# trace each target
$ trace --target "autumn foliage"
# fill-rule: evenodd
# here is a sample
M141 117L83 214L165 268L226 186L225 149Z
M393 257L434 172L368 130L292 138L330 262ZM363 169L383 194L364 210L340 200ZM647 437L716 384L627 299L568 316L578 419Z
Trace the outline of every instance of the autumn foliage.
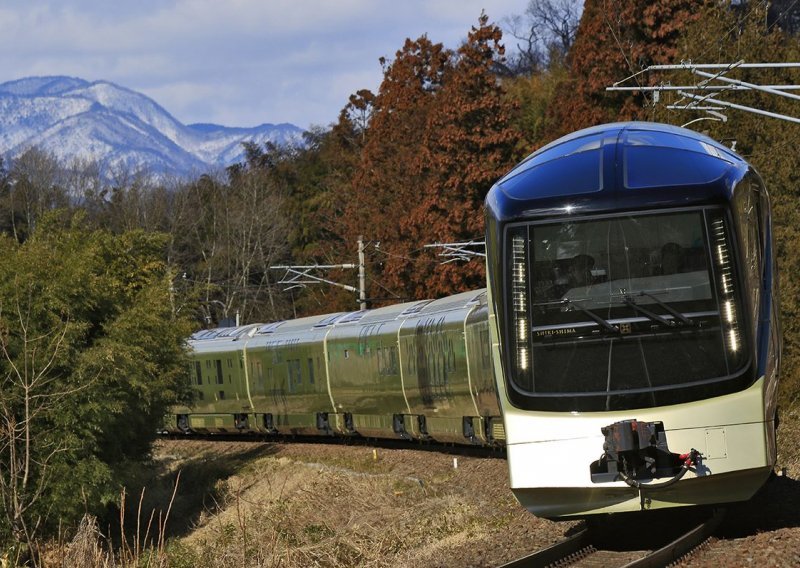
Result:
M582 128L607 122L645 118L644 99L641 94L607 93L606 88L650 65L680 62L679 43L687 26L699 18L704 2L695 0L648 2L605 0L587 0L575 42L567 58L571 74L560 83L549 109L551 127L545 135L552 139ZM637 81L648 84L648 77L644 76Z
M345 241L353 242L361 233L380 246L374 249L376 261L370 271L383 290L370 290L380 297L392 292L405 298L425 298L483 286L483 264L441 266L432 252L421 250L426 243L466 241L483 238L482 202L492 183L520 157L516 149L521 135L511 125L515 105L505 97L492 67L504 56L500 29L483 14L463 45L455 53L425 37L407 41L391 63L384 62L384 79L374 99L361 157L344 210Z

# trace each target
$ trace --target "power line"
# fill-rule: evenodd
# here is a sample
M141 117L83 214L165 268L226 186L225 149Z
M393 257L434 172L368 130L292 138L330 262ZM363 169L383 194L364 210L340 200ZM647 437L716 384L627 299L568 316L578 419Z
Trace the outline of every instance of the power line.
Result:
M665 107L671 110L682 110L703 111L712 115L713 120L728 120L719 111L729 108L800 124L800 118L723 100L718 97L728 92L756 91L800 101L800 96L785 91L800 89L800 85L795 84L781 85L761 85L724 76L728 73L741 69L800 69L800 62L766 63L746 63L741 60L733 63L723 64L694 63L690 61L683 61L679 64L651 65L633 75L606 87L606 91L631 91L654 92L654 102L659 100L658 93L668 90L675 91L683 98ZM637 86L622 85L635 76L646 72L690 71L693 75L704 78L693 85L683 85L677 89L668 83L652 86L643 86L637 81ZM706 71L718 71L713 74Z
M276 283L286 285L285 291L305 287L309 285L325 284L341 288L358 294L360 306L362 310L366 309L366 294L364 250L363 236L358 236L358 263L333 264L323 265L319 264L307 265L287 265L269 266L273 270L285 270L284 276ZM331 280L318 275L315 273L339 269L358 269L359 288Z

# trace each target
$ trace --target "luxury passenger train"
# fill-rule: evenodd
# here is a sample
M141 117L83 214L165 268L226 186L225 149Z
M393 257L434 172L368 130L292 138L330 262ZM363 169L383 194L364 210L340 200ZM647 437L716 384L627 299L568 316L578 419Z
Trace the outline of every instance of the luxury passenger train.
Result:
M486 198L488 280L492 353L505 429L511 488L521 503L537 515L548 517L617 512L748 499L765 482L776 462L776 395L781 346L777 282L768 193L758 174L740 157L715 141L688 130L648 122L599 126L564 137L528 157L494 186Z
M168 422L170 430L209 432L235 431L399 438L506 447L512 491L528 510L543 517L560 518L742 500L751 497L768 477L775 463L776 392L781 348L777 287L768 193L757 173L740 157L715 141L688 130L651 123L622 123L596 127L569 135L535 152L494 185L486 198L488 290L377 309L197 332L190 340L196 400L192 407L175 408Z

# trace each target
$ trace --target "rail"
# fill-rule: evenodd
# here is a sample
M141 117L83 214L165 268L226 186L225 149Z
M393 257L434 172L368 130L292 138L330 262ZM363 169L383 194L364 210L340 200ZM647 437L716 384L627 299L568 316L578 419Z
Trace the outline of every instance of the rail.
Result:
M710 517L661 547L653 547L649 550L623 550L603 544L596 536L591 528L584 529L563 541L503 565L500 568L538 568L576 566L601 566L607 568L613 566L620 566L624 568L661 568L673 564L707 540L714 532L724 518L725 509L716 509ZM638 554L639 558L630 558Z

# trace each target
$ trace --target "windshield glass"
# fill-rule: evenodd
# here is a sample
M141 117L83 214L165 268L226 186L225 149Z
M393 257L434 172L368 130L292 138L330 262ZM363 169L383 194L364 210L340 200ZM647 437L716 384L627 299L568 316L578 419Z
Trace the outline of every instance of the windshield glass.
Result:
M619 217L518 226L509 229L509 327L514 386L519 390L537 396L578 396L585 400L569 402L573 409L594 410L653 406L686 399L663 393L680 386L690 386L731 376L745 363L739 302L728 232L721 211L697 210L665 214L629 215Z

